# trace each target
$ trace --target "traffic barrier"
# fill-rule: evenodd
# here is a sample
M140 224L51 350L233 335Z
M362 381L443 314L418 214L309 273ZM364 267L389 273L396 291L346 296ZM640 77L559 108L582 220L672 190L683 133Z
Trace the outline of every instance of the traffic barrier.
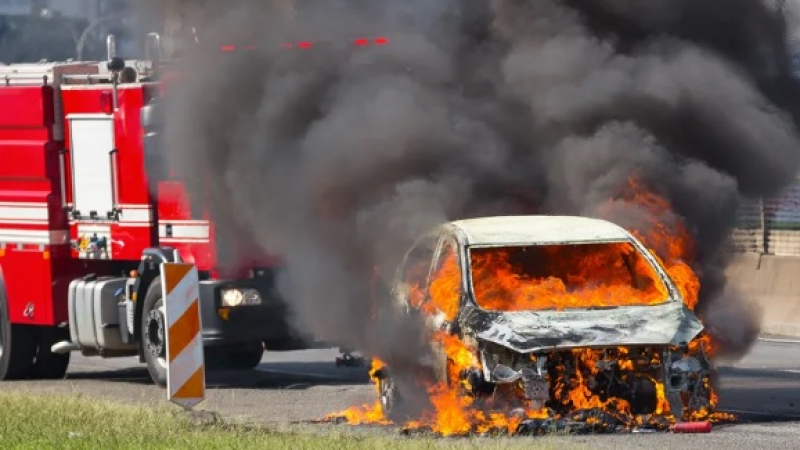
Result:
M165 301L167 376L168 400L189 409L201 402L205 399L205 371L199 298L199 279L195 265L182 263L161 263L162 294Z
M737 227L732 233L731 248L735 253L730 264L726 269L728 284L762 310L762 334L800 338L800 241L800 176L794 183L773 197L760 199L742 199L737 216Z
M762 255L751 253L735 255L726 271L729 285L761 310L761 330L763 334L800 338L800 272L800 257L792 256Z

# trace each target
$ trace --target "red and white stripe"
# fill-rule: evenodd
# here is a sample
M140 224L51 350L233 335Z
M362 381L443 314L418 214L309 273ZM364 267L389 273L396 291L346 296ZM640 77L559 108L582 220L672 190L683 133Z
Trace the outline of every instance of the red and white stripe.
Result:
M0 203L0 224L38 225L47 225L49 217L48 207L47 203L43 202L39 203L23 202L14 202L12 203Z
M39 202L35 203L29 202L0 202L0 223L40 224L44 225L48 224L49 215L48 204L44 202ZM133 225L150 226L153 218L152 210L150 206L145 204L140 205L134 204L129 205L120 205L121 212L119 224L124 225ZM79 222L75 220L70 221L74 223Z
M161 220L158 225L159 231L159 241L165 243L206 243L210 242L210 225L209 221L197 220ZM171 235L167 236L167 225L171 226Z
M97 234L99 238L105 236L110 238L111 232L111 226L107 224L100 224L82 223L78 223L77 226L77 232L78 236L87 236L91 237L92 235Z
M44 202L0 202L0 245L4 246L9 245L61 245L70 243L68 230L48 230L49 220L48 204ZM21 226L28 227L43 227L43 229L17 229Z
M64 245L69 244L69 230L25 230L0 228L0 245L13 244L55 245Z
M152 226L153 215L151 206L144 204L126 204L118 206L120 209L119 222L108 222L108 224L113 223L123 227L148 227ZM73 225L82 223L81 220L70 219L70 224Z
M119 225L126 227L148 227L152 226L153 217L152 208L146 204L124 204L119 206L121 210L121 213L119 219Z
M0 242L14 242L57 245L64 243L68 243L68 239L62 243L65 231L53 232L46 230L17 230L5 229L4 225L11 227L15 225L32 226L49 226L49 215L48 204L44 202L0 202ZM87 223L79 220L70 219L70 226L78 226L78 234L109 234L111 225L123 227L140 227L147 228L153 226L153 220L154 216L152 208L146 204L120 204L121 213L118 222ZM160 220L158 224L159 240L164 243L177 243L202 244L210 242L211 234L211 223L206 220ZM167 226L171 226L171 234L167 234Z

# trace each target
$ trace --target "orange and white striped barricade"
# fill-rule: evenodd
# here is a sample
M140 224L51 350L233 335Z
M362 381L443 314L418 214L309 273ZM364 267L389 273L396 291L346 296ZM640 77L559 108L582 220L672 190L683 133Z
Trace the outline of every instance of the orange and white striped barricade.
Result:
M190 409L205 399L205 372L199 294L199 281L198 272L194 264L178 263L162 263L160 268L162 282L162 294L165 301L167 376L167 384L168 400L184 407Z

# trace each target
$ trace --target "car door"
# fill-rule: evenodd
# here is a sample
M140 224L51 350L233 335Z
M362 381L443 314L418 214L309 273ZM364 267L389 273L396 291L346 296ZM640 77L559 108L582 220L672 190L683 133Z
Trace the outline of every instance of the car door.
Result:
M425 236L416 242L406 254L401 265L396 272L392 286L391 292L395 305L407 313L418 310L420 306L424 303L427 283L440 238L439 232Z
M463 275L459 248L454 238L444 235L439 241L429 273L425 299L427 310L436 312L449 324L454 323L460 311L463 301Z
M421 307L433 315L427 322L433 332L452 333L464 299L462 263L458 246L455 239L445 235L439 240L432 265L429 272L425 301ZM442 341L434 338L432 345L434 360L432 365L438 380L444 382L448 382L448 355Z

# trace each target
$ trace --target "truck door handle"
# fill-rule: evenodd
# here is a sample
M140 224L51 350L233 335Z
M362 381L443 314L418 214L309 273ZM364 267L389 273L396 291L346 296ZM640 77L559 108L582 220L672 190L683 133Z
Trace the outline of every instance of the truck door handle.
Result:
M112 189L112 202L113 202L111 214L113 215L119 211L119 201L118 192L119 188L118 179L118 149L112 149L109 153L111 175Z
M66 180L66 160L65 162L66 149L60 149L58 153L59 163L60 182L61 194L61 203L62 209L66 211L68 208L66 194L66 189L67 185Z

